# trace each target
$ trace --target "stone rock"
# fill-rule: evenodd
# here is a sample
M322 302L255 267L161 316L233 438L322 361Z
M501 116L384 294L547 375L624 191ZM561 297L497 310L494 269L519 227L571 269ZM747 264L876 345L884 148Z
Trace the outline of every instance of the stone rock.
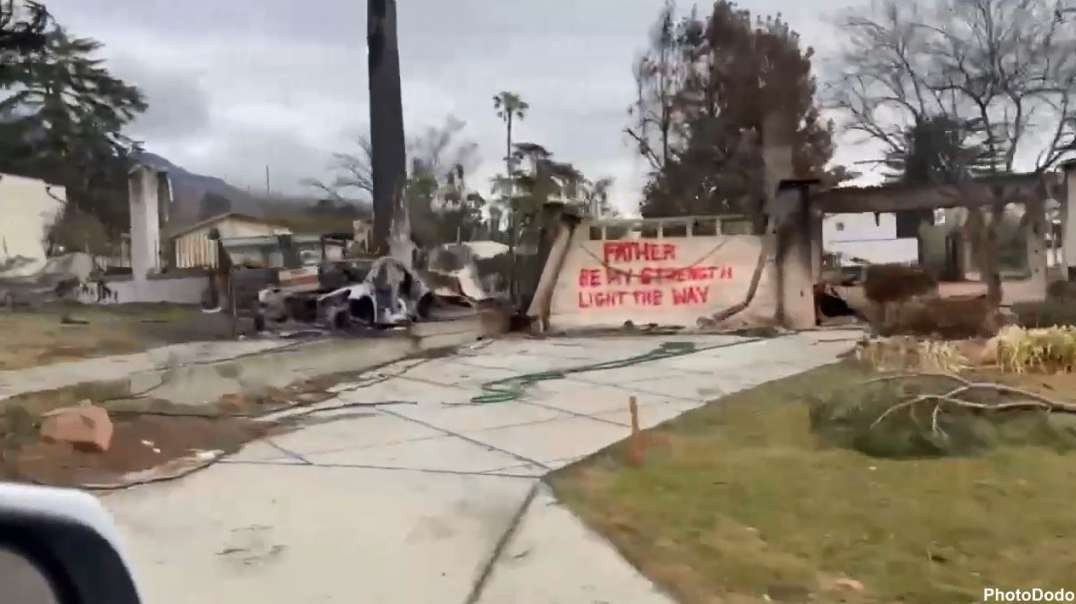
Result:
M103 452L109 449L113 433L113 425L105 408L97 406L77 406L57 409L44 414L40 434L45 440L70 443L77 448Z
M840 590L860 592L864 591L865 587L863 583L857 580L848 578L842 578L834 581L833 584L834 589Z

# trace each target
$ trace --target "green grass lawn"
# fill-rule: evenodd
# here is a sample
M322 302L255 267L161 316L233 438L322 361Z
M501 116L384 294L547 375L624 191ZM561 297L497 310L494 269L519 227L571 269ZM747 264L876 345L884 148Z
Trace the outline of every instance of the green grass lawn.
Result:
M1076 455L1036 446L999 446L977 456L902 460L877 458L825 444L810 430L808 393L818 395L860 383L870 375L850 365L833 365L727 397L647 432L647 460L640 469L627 465L623 443L553 475L552 482L559 497L593 527L608 537L633 564L683 602L747 602L766 601L955 603L980 602L984 587L1076 589ZM834 584L844 577L863 583L862 592Z

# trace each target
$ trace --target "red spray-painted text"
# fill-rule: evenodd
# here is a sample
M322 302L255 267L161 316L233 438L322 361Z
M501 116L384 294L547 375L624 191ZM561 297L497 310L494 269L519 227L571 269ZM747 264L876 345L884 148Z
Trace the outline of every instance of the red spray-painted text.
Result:
M579 309L631 307L646 307L704 305L710 302L712 282L727 281L734 279L732 265L695 264L687 266L676 266L678 251L677 245L668 243L624 242L616 241L603 243L603 268L582 268L578 275L578 305ZM612 264L640 264L644 266L613 267Z

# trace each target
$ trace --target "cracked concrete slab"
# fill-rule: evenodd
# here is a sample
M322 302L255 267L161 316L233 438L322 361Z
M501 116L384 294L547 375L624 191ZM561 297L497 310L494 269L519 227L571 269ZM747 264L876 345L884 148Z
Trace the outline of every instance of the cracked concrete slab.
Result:
M385 414L377 414L370 416L344 420L316 425L273 437L272 441L280 447L306 456L401 442L443 436L439 431Z
M577 374L528 386L520 400L482 405L469 404L485 381L532 372L621 359L653 350L664 342L693 342L700 346L723 346L743 339L721 336L507 339L469 348L454 356L393 363L339 385L335 398L303 409L309 424L248 446L220 464L179 481L110 494L102 498L126 535L147 600L165 604L213 601L244 603L307 602L475 602L480 604L589 602L664 603L670 600L543 490L527 500L537 480L551 469L570 464L629 435L628 396L638 396L642 426L653 426L727 393L827 363L853 345L844 333L844 342L827 342L822 336L800 335L701 352L613 371ZM343 409L339 406L403 400L413 404Z
M553 421L572 417L568 413L547 408L521 404L517 402L508 402L485 405L462 404L458 406L447 406L443 404L421 404L414 406L403 406L392 409L396 414L410 418L424 421L457 432L463 432L492 429L513 426L529 426L537 423ZM471 397L465 394L466 401Z
M592 453L626 437L629 431L626 427L613 425L587 417L572 417L562 420L531 425L492 429L466 433L470 437L539 462L553 469L566 465L555 460Z
M466 473L477 473L494 470L513 463L518 463L518 459L505 453L454 437L445 435L437 438L400 442L371 447L330 452L305 454L304 457L314 464L362 465L456 471Z
M617 552L555 499L548 489L541 487L511 542L502 555L483 593L482 601L491 603L510 602L517 604L552 604L605 602L619 604L666 604L673 601L655 585L624 562ZM574 569L569 580L565 580L569 569Z
M627 412L629 397L635 394L640 405L685 402L676 398L655 394L644 394L630 388L610 385L583 385L578 382L569 380L545 382L528 389L521 400L526 403L531 403L573 414L594 415L608 413L622 410ZM580 396L582 391L586 396Z
M278 448L263 440L247 444L239 451L224 460L226 462L249 462L278 461L289 463L303 463L294 457L289 457Z
M461 602L531 486L533 480L344 468L318 468L296 465L267 466L222 464L178 482L114 493L102 499L113 512L134 562L134 571L147 602L171 604L298 602Z

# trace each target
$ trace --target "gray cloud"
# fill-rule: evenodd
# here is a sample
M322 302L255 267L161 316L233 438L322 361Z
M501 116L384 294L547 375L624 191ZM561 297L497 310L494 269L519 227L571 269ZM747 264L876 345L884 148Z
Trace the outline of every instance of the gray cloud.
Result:
M148 64L129 54L117 54L109 63L110 70L120 78L137 84L147 99L149 109L136 120L131 129L135 137L153 140L170 139L181 139L197 136L205 136L211 123L210 97L202 86L198 73Z
M145 89L154 107L134 126L149 148L190 169L224 177L241 186L264 187L264 165L272 166L274 189L301 192L300 179L311 176L323 178L331 152L351 149L351 135L368 121L365 37L365 3L357 0L229 0L49 0L49 7L74 33L95 37L106 44L105 53L115 71ZM634 89L629 66L663 0L408 0L398 2L405 118L408 135L442 123L449 113L468 122L461 136L478 142L482 161L469 181L480 186L500 169L505 133L492 108L492 96L502 89L519 92L532 104L531 114L517 129L518 139L539 142L592 177L615 176L614 197L626 210L637 201L646 168L621 135ZM759 13L782 11L809 44L825 47L828 36L820 18L850 0L754 0L739 3Z

